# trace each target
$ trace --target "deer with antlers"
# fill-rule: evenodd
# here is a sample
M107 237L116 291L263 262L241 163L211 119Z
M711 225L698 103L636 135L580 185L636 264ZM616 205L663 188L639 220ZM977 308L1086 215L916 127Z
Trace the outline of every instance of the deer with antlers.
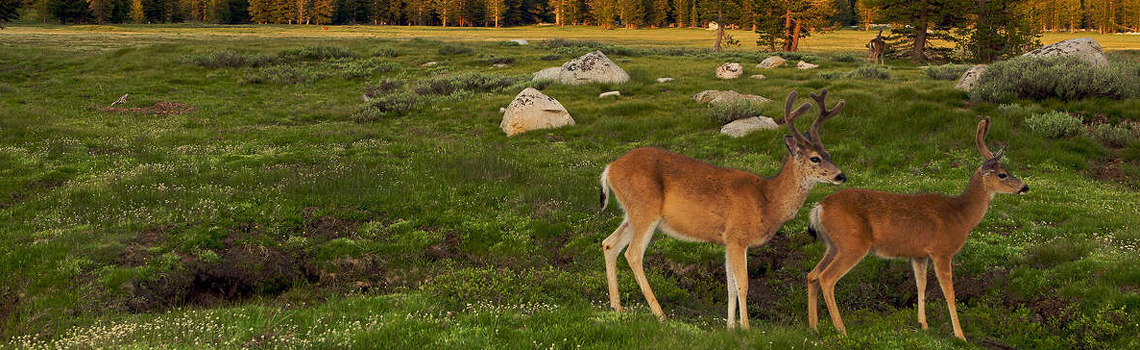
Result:
M882 30L880 30L876 37L871 40L868 44L869 52L868 61L877 64L882 64L882 61L885 54L886 47L886 43L882 34Z
M947 302L955 337L965 340L957 315L952 280L951 259L963 246L969 232L980 223L995 193L1027 193L1029 189L1026 184L1006 171L999 163L1004 151L992 154L985 144L990 122L988 116L977 125L976 146L985 159L980 167L974 171L964 192L955 197L933 194L904 195L859 189L845 189L826 197L809 212L809 231L824 243L826 250L822 259L808 275L808 315L810 327L817 330L817 288L821 290L833 323L839 333L847 334L836 304L834 290L837 281L870 252L880 257L910 259L914 271L918 293L917 319L923 329L927 328L924 302L928 259L932 260L938 281Z
M631 151L609 164L601 174L601 206L604 211L612 191L625 213L625 218L616 230L602 242L611 307L617 311L621 311L616 270L618 254L628 247L624 255L652 312L662 320L665 316L648 283L642 266L644 254L654 232L658 229L680 240L710 242L725 246L728 301L727 323L729 328L735 327L736 308L739 304L740 326L745 329L749 328L746 304L748 282L745 249L765 244L783 223L795 216L814 184L821 182L843 184L847 178L831 160L819 137L820 126L826 120L838 114L846 102L841 101L829 111L825 107L826 88L818 94L809 94L819 104L820 112L806 135L798 132L794 124L796 118L812 107L808 102L792 111L798 93L790 92L785 105L785 123L791 135L784 138L788 154L779 173L774 178L764 178L748 172L719 167L697 160L656 148L640 148Z

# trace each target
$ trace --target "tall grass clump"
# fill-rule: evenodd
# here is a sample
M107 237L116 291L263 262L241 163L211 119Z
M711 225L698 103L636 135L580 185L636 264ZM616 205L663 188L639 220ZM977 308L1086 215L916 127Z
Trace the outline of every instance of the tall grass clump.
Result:
M937 80L956 80L971 66L960 64L945 64L943 65L923 67L923 71L927 77Z
M510 64L514 63L518 59L514 56L502 56L478 54L478 61L487 64Z
M556 38L552 39L543 40L537 43L537 46L541 48L550 49L561 47L584 47L596 49L606 45L598 41L592 40L583 40L571 39Z
M383 78L374 83L364 85L364 95L369 99L394 92L400 89L404 86L404 81L396 78Z
M289 61L314 60L326 60L330 59L355 57L355 54L350 50L344 47L336 46L318 45L320 46L310 46L301 48L289 49L280 52L278 56L283 59Z
M802 60L806 62L815 62L819 57L812 53L796 52L781 51L779 52L772 53L772 55L778 56L786 60L791 61L795 61Z
M821 72L816 75L820 78L829 80L842 78L863 79L890 79L891 76L889 68L871 65L864 65L854 70L846 72L835 71Z
M276 62L277 58L269 55L257 54L245 54L230 50L224 50L211 53L185 56L183 62L207 68L229 68L252 67L259 67L271 64Z
M360 109L353 115L352 120L359 122L369 122L378 120L385 117L401 116L423 107L425 100L424 96L409 92L396 92L375 97L371 99Z
M1050 111L1042 114L1036 114L1026 119L1025 122L1032 131L1044 137L1051 138L1061 138L1076 135L1082 130L1082 118L1058 111Z
M991 64L980 76L977 85L969 92L973 99L995 102L1011 101L1018 98L1040 100L1053 98L1065 101L1077 100L1096 97L1114 99L1134 98L1140 96L1140 63L1124 61L1111 61L1108 67L1098 68L1076 57L1020 57Z
M723 125L736 120L760 116L762 112L760 106L749 101L738 100L728 103L714 103L709 106L710 116L717 122Z
M389 72L400 68L399 63L391 62L376 58L359 60L351 59L339 59L331 60L329 65L335 72L335 74L345 78L357 78L370 76L378 72Z

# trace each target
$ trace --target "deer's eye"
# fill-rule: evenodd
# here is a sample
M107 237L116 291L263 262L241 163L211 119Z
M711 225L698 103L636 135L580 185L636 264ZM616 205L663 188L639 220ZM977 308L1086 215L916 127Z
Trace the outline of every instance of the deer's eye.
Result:
M813 157L809 158L809 160L814 163L818 163L820 162L820 158L818 157Z
M998 174L999 179L1003 179L1007 178L1007 174L1001 173L1002 174Z

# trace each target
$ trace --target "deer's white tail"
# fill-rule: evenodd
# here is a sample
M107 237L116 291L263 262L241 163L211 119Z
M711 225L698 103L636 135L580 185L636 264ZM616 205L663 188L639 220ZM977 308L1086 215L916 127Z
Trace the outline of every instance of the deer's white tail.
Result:
M610 193L612 190L608 182L609 165L607 165L601 174L600 179L600 199L601 210L605 211L604 210L607 206L609 201Z
M823 213L824 209L821 204L817 204L810 210L809 214L808 233L814 237L823 241L826 245L830 245L830 244L825 227L821 223L820 217Z

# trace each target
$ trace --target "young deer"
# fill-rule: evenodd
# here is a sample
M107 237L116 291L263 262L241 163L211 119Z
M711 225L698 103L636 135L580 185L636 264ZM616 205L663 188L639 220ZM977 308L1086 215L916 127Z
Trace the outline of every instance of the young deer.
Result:
M868 44L869 52L868 60L873 63L877 64L881 64L884 56L885 55L886 43L882 34L882 30L880 30L876 37L871 40Z
M847 334L836 305L834 291L835 283L870 252L880 257L910 259L915 276L918 293L918 305L917 318L923 329L927 328L924 302L928 258L932 259L937 277L947 302L955 336L965 340L957 317L952 279L951 259L963 246L968 234L982 219L995 193L1027 193L1029 189L1027 185L1006 171L999 163L1003 153L991 154L984 142L989 126L988 116L978 124L975 144L986 160L973 174L964 192L955 197L933 194L905 195L858 189L845 189L826 197L809 212L809 232L821 239L827 248L824 257L808 275L808 317L811 328L815 331L818 322L816 292L820 287L833 323L838 332Z
M806 137L797 131L794 122L797 117L811 108L809 102L792 111L797 92L790 93L785 106L785 122L791 135L784 138L789 153L778 175L773 178L764 178L744 171L719 167L697 160L655 148L641 148L630 151L607 166L601 175L601 206L604 211L612 191L625 212L625 218L618 228L602 242L611 307L621 312L616 271L618 254L629 245L624 255L653 313L663 320L664 315L647 281L642 264L643 255L656 228L680 240L711 242L725 246L728 301L727 323L729 328L735 327L736 308L739 304L741 327L749 328L746 306L747 282L746 249L766 243L783 223L795 216L814 184L818 182L842 184L847 178L832 162L819 137L820 125L840 111L846 102L841 101L831 110L825 110L826 89L810 96L819 104L820 112Z

